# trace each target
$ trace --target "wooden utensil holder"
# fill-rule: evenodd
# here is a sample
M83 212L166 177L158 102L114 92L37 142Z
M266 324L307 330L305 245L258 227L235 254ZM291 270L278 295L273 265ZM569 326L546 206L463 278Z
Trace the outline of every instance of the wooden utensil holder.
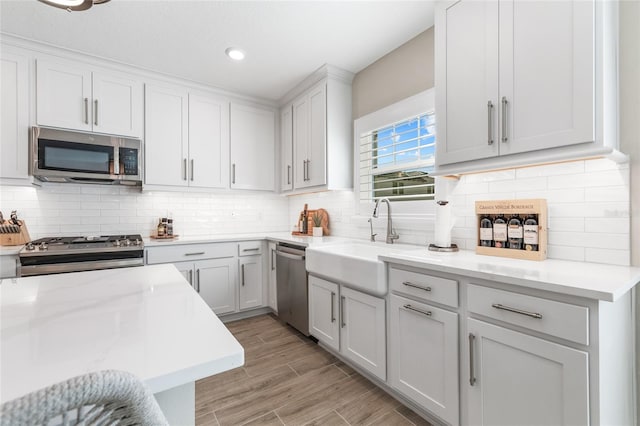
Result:
M475 206L477 230L477 239L476 252L477 254L519 259L540 261L546 259L547 255L547 204L545 199L523 199L521 200L506 200L484 201L476 201ZM512 214L524 215L533 214L537 216L538 228L538 251L532 251L520 249L501 248L482 246L480 242L480 221L485 214L495 217L495 215L504 214L507 221Z
M12 246L23 245L30 241L31 241L27 228L25 221L17 221L20 225L20 232L16 233L8 233L4 234L0 233L0 246ZM4 221L1 225L9 224L9 221Z

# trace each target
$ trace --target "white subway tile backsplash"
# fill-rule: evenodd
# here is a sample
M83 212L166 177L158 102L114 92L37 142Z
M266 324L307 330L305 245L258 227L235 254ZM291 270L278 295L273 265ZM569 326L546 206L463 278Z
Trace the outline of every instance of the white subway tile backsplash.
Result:
M514 180L516 179L510 180L489 182L489 193L505 193L509 192L512 193L522 189L533 190L542 190L547 189L547 177L532 177Z
M603 263L626 266L630 264L630 254L629 250L602 249L598 248L585 248L585 260L589 262Z
M629 202L630 195L627 187L621 186L609 186L605 187L601 187L585 188L585 201L592 202L608 201L617 202Z
M589 233L553 231L548 231L548 243L551 244L564 246L602 248L628 250L630 246L629 239L627 234L600 233Z
M547 248L547 257L554 259L576 261L585 261L585 248L581 247L559 246L549 244Z
M630 230L630 221L628 217L621 217L617 218L585 218L585 231L591 233L606 233L625 234L629 234Z
M515 171L516 177L518 179L534 177L544 177L562 175L583 173L585 170L585 161L576 161L574 162L569 162L553 164L522 168Z

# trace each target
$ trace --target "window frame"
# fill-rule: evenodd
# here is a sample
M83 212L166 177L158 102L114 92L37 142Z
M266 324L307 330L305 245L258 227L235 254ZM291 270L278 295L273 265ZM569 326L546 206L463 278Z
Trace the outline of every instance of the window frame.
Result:
M405 119L435 110L435 89L431 88L354 120L354 156L354 178L355 212L357 216L370 217L376 202L360 202L360 140L362 134L376 130ZM435 211L435 200L408 201L410 200L392 201L394 217L422 219L433 218ZM381 214L386 215L386 209L382 210ZM438 179L434 177L436 186ZM436 146L437 144L437 133L436 135Z

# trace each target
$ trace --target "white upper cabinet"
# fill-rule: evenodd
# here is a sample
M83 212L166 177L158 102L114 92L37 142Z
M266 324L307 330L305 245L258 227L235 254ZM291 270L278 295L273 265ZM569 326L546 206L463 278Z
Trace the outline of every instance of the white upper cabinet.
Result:
M228 188L229 176L229 109L227 100L214 97L189 94L189 186L212 188Z
M565 160L593 155L606 155L612 153L617 145L614 122L616 114L615 91L603 77L616 66L606 55L615 45L615 30L606 18L612 5L603 2L568 0L550 2L458 0L441 2L436 5L436 107L438 119L437 173L461 172Z
M326 184L326 139L327 132L326 111L327 107L326 100L326 83L322 82L294 102L293 109L293 132L294 154L296 169L295 188L304 188L322 185Z
M232 103L230 111L230 124L231 188L240 189L273 191L275 187L275 115L274 110L240 104Z
M1 94L0 125L0 178L19 179L28 179L28 151L29 129L29 90L28 86L29 74L29 59L25 56L10 52L4 49L1 56L0 85Z
M188 186L188 93L185 89L146 85L145 94L145 185L153 185Z
M146 85L145 94L145 127L146 131L145 146L145 185L155 185L206 188L228 188L229 137L228 100L210 95L189 93L186 88Z
M280 191L287 191L293 189L293 133L292 110L292 105L289 105L281 110L281 124L280 128L281 136L281 140L280 183Z
M115 73L98 71L94 72L81 64L43 60L38 60L36 68L37 125L136 137L142 137L143 101L143 86L140 81Z
M291 91L284 99L292 99L281 111L283 119L283 128L281 138L281 148L283 163L281 170L282 191L292 190L302 192L310 188L314 191L329 189L351 189L353 184L353 152L351 84L352 74L330 66L324 66L298 87ZM288 127L283 129L290 110L292 115L291 143L289 139ZM291 170L286 167L285 159L293 155ZM288 183L289 172L292 177L292 185Z

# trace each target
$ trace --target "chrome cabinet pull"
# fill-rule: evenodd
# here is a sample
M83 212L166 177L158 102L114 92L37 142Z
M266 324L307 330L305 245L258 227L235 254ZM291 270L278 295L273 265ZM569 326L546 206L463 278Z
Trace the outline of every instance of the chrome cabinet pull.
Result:
M432 316L432 312L430 311L424 311L420 309L415 308L409 304L405 304L403 307L408 310L414 311L421 314L428 316Z
M474 334L470 333L469 334L469 373L470 375L469 382L472 387L476 382L474 367L474 348L475 338Z
M242 283L241 281L242 286L245 286L245 264L242 264L241 267L241 271Z
M194 181L194 159L191 159L190 162L190 180L193 181Z
M308 181L312 180L310 178L310 164L311 160L307 159L306 176L306 180Z
M97 126L98 126L98 99L94 100L94 125Z
M492 124L493 103L489 100L487 104L488 110L488 145L492 145L494 141L493 139Z
M510 307L499 304L492 304L492 307L497 309L515 313L527 316L533 318L538 319L542 319L542 315L539 313L531 312L522 310L515 308Z
M245 252L249 252L261 250L259 249L261 248L257 247L255 248L246 248L241 251Z
M291 183L291 165L287 165L287 184L290 185Z
M334 301L336 294L335 292L331 292L331 321L333 324L336 320L334 312L335 305L335 301Z
M199 294L200 290L200 269L197 269L196 272L197 291Z
M501 139L502 143L506 143L508 141L507 132L507 106L508 102L506 97L502 97L501 104L502 102L502 135Z
M195 286L193 280L193 270L189 270L189 283L195 290Z
M85 124L89 124L88 111L88 98L84 98L84 104L85 120Z
M276 266L275 261L274 255L275 257L275 249L271 249L271 269L272 271L275 270Z
M201 252L196 252L186 253L183 255L188 256L203 255L206 253L203 251Z
M183 160L182 168L183 180L187 181L187 160L185 157Z
M341 326L343 329L346 325L345 317L344 312L344 306L346 302L346 300L345 296L341 296L341 302L340 306L341 312L340 318L341 316Z
M306 160L303 160L303 181L306 181Z
M426 287L415 284L412 283L408 281L404 281L403 284L403 285L423 290L429 292L431 292L431 287Z
M236 182L236 165L234 164L232 164L232 184L235 184Z

